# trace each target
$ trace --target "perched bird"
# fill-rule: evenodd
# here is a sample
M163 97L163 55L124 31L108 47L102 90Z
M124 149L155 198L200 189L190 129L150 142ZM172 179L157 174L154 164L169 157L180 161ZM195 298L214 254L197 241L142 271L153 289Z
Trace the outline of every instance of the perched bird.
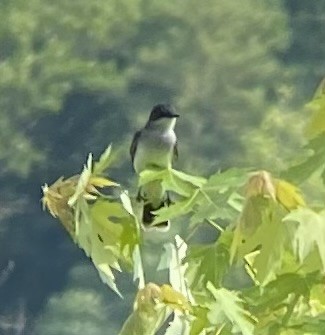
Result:
M130 149L130 153L134 170L138 174L147 169L163 169L170 168L173 162L173 158L178 156L177 145L177 138L174 130L177 118L179 117L172 106L165 104L159 104L153 107L148 120L144 128L135 133ZM146 226L150 225L155 217L152 212L170 204L169 196L162 188L160 181L154 181L143 186L138 193L138 200L144 200L143 215L143 225ZM169 222L164 222L159 226L167 226Z

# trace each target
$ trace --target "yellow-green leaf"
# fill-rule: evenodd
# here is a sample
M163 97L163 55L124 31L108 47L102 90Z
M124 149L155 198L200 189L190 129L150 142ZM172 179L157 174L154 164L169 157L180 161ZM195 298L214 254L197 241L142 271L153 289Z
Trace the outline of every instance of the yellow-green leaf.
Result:
M96 187L101 187L99 188L114 186L119 186L119 184L113 181L103 177L93 176L91 176L89 181L91 185L95 186Z
M284 180L275 180L276 196L277 201L289 211L297 208L300 206L305 206L305 202L303 197L299 188L298 188L294 185Z
M183 312L191 312L192 310L191 306L187 299L182 293L178 292L171 287L170 285L165 284L161 286L161 294L162 302L174 309L179 310Z

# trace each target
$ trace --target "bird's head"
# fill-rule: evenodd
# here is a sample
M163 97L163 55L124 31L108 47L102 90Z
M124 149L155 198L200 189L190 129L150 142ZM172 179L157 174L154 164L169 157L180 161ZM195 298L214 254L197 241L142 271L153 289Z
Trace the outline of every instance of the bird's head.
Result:
M159 104L154 106L152 110L148 121L147 126L156 126L164 128L174 128L176 121L176 117L177 119L180 115L176 113L174 108L170 105L166 104Z

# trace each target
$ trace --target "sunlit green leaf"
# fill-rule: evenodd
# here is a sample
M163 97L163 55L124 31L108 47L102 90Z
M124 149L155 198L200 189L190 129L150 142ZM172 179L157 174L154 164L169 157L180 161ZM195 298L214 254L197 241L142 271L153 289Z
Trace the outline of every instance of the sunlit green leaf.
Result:
M136 245L133 252L132 258L134 266L133 269L133 280L136 281L138 280L138 285L139 289L140 289L144 288L145 284L144 273L143 265L140 250L139 245Z
M127 192L122 192L120 196L121 201L124 208L129 214L134 215L134 214L130 198Z
M181 314L179 315L174 313L174 318L170 323L164 334L165 335L190 335L190 322L185 316Z
M235 252L240 260L254 250L260 250L254 259L253 266L256 272L256 278L259 282L264 283L274 278L276 271L281 267L282 256L289 239L287 230L282 220L285 214L277 204L272 200L259 197L253 197L248 200L253 201L258 200L258 202L250 202L250 215L244 213L239 224L236 229L232 245L231 252L232 258ZM252 227L248 227L251 223L249 218L254 218L254 214L259 219Z
M221 172L218 172L212 175L208 178L207 182L204 186L205 191L209 191L211 189L216 189L220 191L226 190L230 188L237 189L244 185L247 180L247 176L248 174L247 170L243 169L232 168Z
M171 172L175 177L186 182L188 182L194 186L199 187L201 187L204 183L205 185L206 179L201 177L186 174L186 173L172 169Z
M304 148L309 151L306 156L308 157L302 162L292 166L286 171L283 174L284 179L291 181L293 181L298 184L303 182L313 174L325 166L325 133L322 133L309 141L308 145Z
M194 245L190 247L186 260L189 265L186 272L187 279L191 287L194 292L201 292L206 289L207 282L211 282L216 287L222 286L224 276L229 268L229 249L232 238L232 233L227 231L222 233L217 242L210 245L196 246Z
M93 225L104 228L102 239L105 243L109 243L116 248L116 255L123 261L127 263L126 265L131 266L132 262L134 248L139 242L139 238L135 218L127 212L121 203L104 200L98 201L91 207L91 211L93 220Z
M204 222L206 219L213 220L217 219L228 220L232 220L236 218L239 213L232 205L231 201L234 196L234 190L229 190L223 193L215 192L210 192L206 193L205 189L200 191L199 197L197 197L197 204L194 209L194 213L191 217L190 224L193 225Z
M298 208L297 210L293 211L287 215L284 219L286 225L294 225L291 231L292 245L294 251L298 256L300 261L303 262L306 257L317 247L323 266L323 271L325 271L325 210L318 213L308 208Z
M207 219L213 220L217 219L230 220L234 220L238 214L238 208L240 208L237 203L238 199L237 194L238 189L246 182L247 176L247 171L238 169L230 169L223 172L218 172L212 175L202 187L199 195L196 199L196 203L197 203L190 221L191 225L193 225L202 222ZM236 201L234 201L235 197Z
M231 324L234 332L240 332L244 335L254 335L254 323L252 318L249 312L243 308L243 300L239 298L237 294L231 291L227 290L223 288L217 289L210 283L208 283L207 288L212 294L215 300L214 302L208 304L209 311L207 317L210 323L214 325L220 325L226 322Z
M193 313L195 316L195 318L191 324L191 328L190 335L200 335L203 330L209 326L209 323L207 315L209 311L210 310L206 307L200 306L195 306L194 309Z
M311 102L306 105L308 106L306 106L309 110L313 112L313 114L311 118L307 127L306 132L309 137L314 137L320 133L325 131L325 94L324 87L325 83L324 78L319 85L317 89Z
M187 197L191 195L195 190L197 188L204 182L204 178L194 177L190 176L175 170L169 169L163 170L146 170L140 173L139 186L142 186L151 182L156 181L161 181L162 186L165 191L171 191L183 196Z
M162 170L158 169L156 170L145 170L140 173L139 184L139 186L142 186L150 182L157 180L163 180L169 173L167 169L166 170Z
M186 214L193 210L193 206L195 202L197 195L195 192L191 198L185 198L184 200L180 200L173 204L167 207L164 207L154 212L157 216L154 221L153 223L154 225L158 223L166 221Z
M112 148L111 144L110 144L101 155L98 161L94 163L93 172L94 175L100 175L104 173L105 171L109 166L111 162L111 148Z
M90 176L89 183L92 185L96 187L100 187L100 188L112 186L119 186L119 184L113 181L103 177L92 176L91 178Z
M310 292L310 286L309 286L312 282L308 277L300 275L293 273L289 273L280 276L275 279L267 284L262 290L258 287L251 288L247 290L244 294L245 300L249 303L250 309L253 313L260 314L267 312L273 309L276 310L281 306L291 293L303 296L308 296Z
M163 186L165 190L169 190L178 194L185 197L190 197L195 190L196 190L198 186L194 183L192 181L190 182L185 178L183 178L183 174L180 178L177 173L174 173L174 170L169 170L167 176L168 177L163 180Z
M77 202L78 198L84 194L89 183L89 180L91 176L92 162L92 154L89 154L87 161L87 164L85 165L83 170L79 178L78 183L76 187L75 193L72 195L68 201L69 206L72 206Z

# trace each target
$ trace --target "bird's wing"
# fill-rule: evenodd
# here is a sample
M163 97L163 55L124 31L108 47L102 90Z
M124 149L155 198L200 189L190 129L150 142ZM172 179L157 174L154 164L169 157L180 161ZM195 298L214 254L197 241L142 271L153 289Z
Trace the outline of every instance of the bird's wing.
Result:
M177 140L176 142L173 149L173 159L176 160L178 159L178 155L179 155L178 151L178 147Z
M141 133L140 131L137 131L134 135L130 148L130 153L132 164L133 166L134 160L134 159L137 147L138 141L140 137Z

